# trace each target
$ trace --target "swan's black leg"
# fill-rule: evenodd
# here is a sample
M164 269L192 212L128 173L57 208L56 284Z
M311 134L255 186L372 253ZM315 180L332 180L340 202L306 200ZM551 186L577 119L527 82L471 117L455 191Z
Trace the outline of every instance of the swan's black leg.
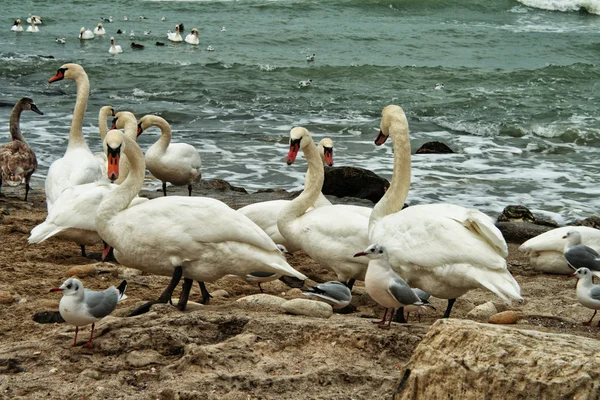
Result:
M442 318L449 318L451 311L452 308L456 300L457 299L448 299L447 308Z
M24 201L27 201L28 195L29 192L31 188L29 184L31 175L27 177L26 180L25 185L26 183L26 188L25 190L26 192Z
M163 192L164 196L167 196L167 186L166 182L163 182L162 185Z
M347 281L349 282L344 282L347 287L348 287L351 291L355 282L355 279L353 278L349 280Z
M184 278L184 282L182 287L182 291L178 302L177 307L180 311L184 311L186 307L189 297L193 282L193 280L188 278Z
M204 283L205 282L198 281L202 293L202 297L201 304L203 304L208 305L211 297L212 297L208 291Z
M82 257L86 257L87 259L87 255L85 245L80 245L81 251L81 253Z
M401 308L398 308L394 317L393 318L393 322L402 323L407 323L407 320L405 319L404 312L404 307L399 307Z
M192 185L190 185L192 184L188 185L188 190L190 198L192 195Z
M151 301L139 307L131 313L130 312L129 316L134 316L142 314L148 312L151 306L155 304L161 303L165 304L171 300L172 294L179 282L182 276L182 267L178 265L174 270L172 278L167 288L165 289L157 300Z

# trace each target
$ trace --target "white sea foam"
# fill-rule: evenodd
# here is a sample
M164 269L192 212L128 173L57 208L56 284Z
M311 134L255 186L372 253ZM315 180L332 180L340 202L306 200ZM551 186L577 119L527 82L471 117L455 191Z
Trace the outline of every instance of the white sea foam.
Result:
M552 11L558 11L565 12L578 11L584 8L587 12L600 15L600 1L596 0L516 0L520 3L529 7Z

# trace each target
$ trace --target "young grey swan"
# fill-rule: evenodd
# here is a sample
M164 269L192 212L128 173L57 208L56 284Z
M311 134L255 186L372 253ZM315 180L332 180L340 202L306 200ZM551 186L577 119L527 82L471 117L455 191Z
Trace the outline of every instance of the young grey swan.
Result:
M0 146L0 190L4 180L11 186L17 186L24 181L26 185L25 202L27 199L31 184L29 184L31 176L37 167L37 160L35 154L24 138L20 129L20 115L23 110L30 110L42 115L43 114L34 103L32 99L26 97L19 100L14 107L11 113L10 120L10 132L12 141Z

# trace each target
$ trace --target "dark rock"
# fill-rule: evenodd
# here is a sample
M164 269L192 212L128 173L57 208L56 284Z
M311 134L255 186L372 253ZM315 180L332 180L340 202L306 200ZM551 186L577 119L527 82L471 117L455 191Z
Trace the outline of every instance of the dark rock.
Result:
M199 182L193 185L193 193L213 191L234 191L244 193L248 193L244 188L232 186L231 184L226 181L222 179L210 179L204 180L204 179Z
M520 244L531 238L553 229L552 227L534 224L529 222L497 222L496 225L503 235L506 241L506 242Z
M414 154L446 154L455 153L450 147L443 143L438 141L430 141L432 142L427 142L420 147Z
M17 359L11 358L3 358L5 359L0 359L0 373L6 374L7 373L19 373L24 371L24 369L19 365L19 361Z
M508 205L497 218L497 222L526 222L531 223L537 225L541 225L556 228L560 225L548 217L538 217L534 216L532 212L526 207L521 205Z
M575 221L573 224L575 226L584 226L593 228L600 229L600 217L594 215L587 218L580 220Z
M53 323L64 323L65 321L64 320L58 311L45 311L43 312L39 312L34 315L33 318L34 321L42 324Z
M361 168L343 166L345 167L325 167L325 179L322 191L324 195L333 195L339 197L344 197L348 196L353 197L367 199L375 203L382 197L389 186L389 182L371 171Z

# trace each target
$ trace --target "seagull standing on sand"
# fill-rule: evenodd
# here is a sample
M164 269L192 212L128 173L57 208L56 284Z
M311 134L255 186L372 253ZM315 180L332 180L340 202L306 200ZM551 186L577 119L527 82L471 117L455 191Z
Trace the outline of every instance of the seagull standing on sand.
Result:
M589 321L581 323L586 326L591 326L592 321L600 307L600 285L593 284L592 279L592 272L587 268L579 268L572 276L576 276L578 280L576 288L577 299L583 306L594 310L594 313Z
M600 278L600 255L592 248L582 244L582 236L578 231L572 230L566 233L563 237L563 239L568 239L564 249L564 256L570 267L576 270L580 268L586 268L590 270L593 275Z
M62 318L68 323L76 326L73 347L77 345L78 327L93 324L89 341L82 346L90 349L93 345L93 335L96 322L112 313L120 301L126 298L125 293L127 283L125 280L116 288L112 286L101 292L96 292L85 288L79 279L69 278L58 288L51 289L51 292L62 292L63 296L59 304L59 312Z
M385 312L381 321L376 322L380 328L386 329L390 329L391 324L395 309L411 305L420 306L427 306L402 278L391 269L388 253L385 247L377 244L372 244L368 248L361 252L355 254L354 257L365 256L370 259L365 277L365 286L368 294L379 304L385 308ZM391 311L388 324L385 324L388 311Z
M329 281L316 286L307 287L303 293L306 297L316 298L330 304L335 309L341 309L347 306L350 302L352 298L351 290L343 283L338 281Z

